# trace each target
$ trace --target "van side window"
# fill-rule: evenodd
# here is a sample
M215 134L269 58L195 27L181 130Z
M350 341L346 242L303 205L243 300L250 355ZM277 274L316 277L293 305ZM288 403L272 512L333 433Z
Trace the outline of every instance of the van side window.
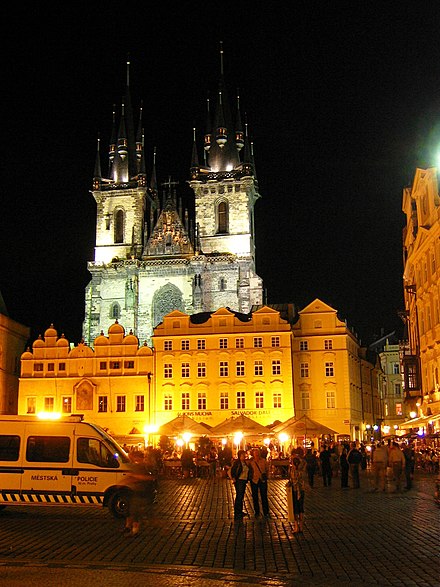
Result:
M93 438L77 438L77 462L91 464L102 467L106 467L117 468L119 465L117 460L104 444L98 440Z
M20 438L19 436L11 435L0 435L0 461L18 461L19 456Z
M27 441L26 456L26 460L29 462L54 462L64 463L69 461L70 445L70 437L40 436L29 436Z

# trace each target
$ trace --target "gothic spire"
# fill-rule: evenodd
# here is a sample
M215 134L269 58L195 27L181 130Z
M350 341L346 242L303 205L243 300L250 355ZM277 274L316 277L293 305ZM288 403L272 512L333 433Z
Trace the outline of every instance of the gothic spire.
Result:
M101 186L102 178L101 166L100 157L100 139L98 135L97 142L97 149L95 163L93 183L93 189L95 190L99 190Z

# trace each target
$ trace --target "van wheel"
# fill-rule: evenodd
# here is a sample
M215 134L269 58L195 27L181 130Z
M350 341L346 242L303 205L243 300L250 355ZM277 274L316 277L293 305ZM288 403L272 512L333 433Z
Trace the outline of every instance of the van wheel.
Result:
M128 516L129 495L127 491L121 491L115 493L111 498L109 502L109 508L114 517L119 518L124 518Z

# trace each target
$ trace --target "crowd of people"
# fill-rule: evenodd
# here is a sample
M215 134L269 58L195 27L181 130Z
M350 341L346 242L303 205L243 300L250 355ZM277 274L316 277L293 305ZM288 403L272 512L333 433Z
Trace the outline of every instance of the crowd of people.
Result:
M142 451L137 448L124 447L136 465L141 464L145 475L156 478L163 474L168 461L177 463L181 470L183 478L200 476L200 463L204 464L209 478L228 477L234 485L234 520L239 521L248 515L244 510L244 500L247 487L250 487L254 517L270 517L267 482L271 476L280 476L287 479L286 483L289 520L293 522L295 533L303 533L304 505L306 481L312 490L318 478L325 488L338 484L341 489L359 489L361 485L361 471L370 469L371 492L386 491L389 483L390 491L397 493L411 490L415 468L419 468L431 473L439 473L440 450L434 447L417 447L411 442L398 443L395 439L367 444L360 442L335 442L323 443L317 451L312 444L305 449L301 446L288 448L285 453L275 446L251 446L235 451L228 443L216 446L213 442L194 451L188 446L181 451L149 447ZM142 493L142 480L139 475L130 481L137 490L125 528L127 535L137 535L142 515L141 504L144 497Z

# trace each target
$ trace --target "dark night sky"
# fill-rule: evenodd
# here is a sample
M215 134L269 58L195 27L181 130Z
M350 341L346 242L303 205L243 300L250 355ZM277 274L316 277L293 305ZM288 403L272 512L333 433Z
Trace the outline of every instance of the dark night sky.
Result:
M260 2L179 3L126 2L100 2L100 10L78 2L58 12L38 6L25 11L10 9L2 30L3 89L1 215L4 258L0 286L11 317L31 327L34 338L52 323L76 344L81 336L88 259L92 261L95 231L95 207L91 189L97 134L102 136L103 151L109 140L113 103L120 104L124 92L126 54L130 52L132 100L135 106L143 99L147 152L158 149L157 169L160 180L172 176L183 183L189 178L193 124L204 134L206 92L216 90L219 71L219 40L224 42L225 77L231 93L239 86L242 112L246 112L254 147L261 194L256 210L257 272L263 278L269 302L293 302L302 308L317 296L334 307L365 342L382 328L389 331L402 326L396 312L402 308L401 197L403 187L411 181L417 166L433 165L440 136L440 13L435 2L402 3L398 13L384 2Z

